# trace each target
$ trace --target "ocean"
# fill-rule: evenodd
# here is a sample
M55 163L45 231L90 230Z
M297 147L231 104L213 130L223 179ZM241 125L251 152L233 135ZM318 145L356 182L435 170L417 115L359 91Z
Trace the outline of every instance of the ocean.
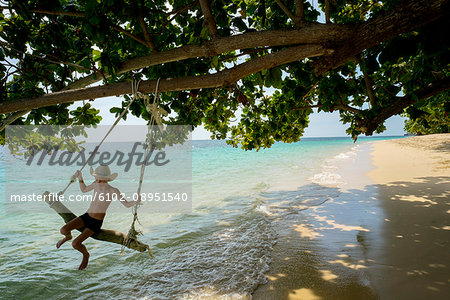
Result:
M271 148L257 152L235 149L221 141L192 141L190 151L192 166L189 182L192 186L192 208L168 212L145 209L140 212L138 228L144 233L139 239L150 245L155 257L127 249L122 254L120 245L88 239L85 244L91 255L87 270L77 271L82 256L67 243L59 249L54 248L56 243L62 236L58 232L64 221L44 203L39 203L41 210L12 211L6 198L11 192L11 188L40 194L45 190L61 190L68 182L70 174L61 174L57 168L13 169L6 167L5 149L1 148L0 173L1 190L0 215L0 295L5 299L33 299L37 298L56 299L201 299L209 298L236 299L250 298L253 291L267 280L265 275L270 267L272 250L277 241L277 232L280 222L289 222L293 216L307 218L312 208L325 207L338 211L342 206L331 204L342 195L342 190L348 183L348 173L354 178L363 177L365 172L370 169L370 146L372 141L384 138L360 138L356 144L349 138L305 138L300 142L292 144L277 143ZM131 210L112 202L115 207L106 217L103 228L127 232L132 220ZM138 167L132 172L110 183L126 193L132 193L137 185ZM72 207L75 213L82 214L88 203ZM39 180L29 180L29 172L39 173ZM88 182L91 176L86 168L82 173ZM150 179L153 170L151 165L145 169ZM73 192L80 190L75 184L68 189ZM355 162L365 161L356 168L351 168ZM333 239L325 247L334 248ZM355 220L355 225L367 221ZM144 191L151 186L144 183Z

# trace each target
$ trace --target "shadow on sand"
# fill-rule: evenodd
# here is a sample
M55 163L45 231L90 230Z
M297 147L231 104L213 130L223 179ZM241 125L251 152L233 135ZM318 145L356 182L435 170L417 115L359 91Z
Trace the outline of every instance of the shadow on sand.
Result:
M413 182L395 182L384 185L377 185L380 197L380 204L385 214L385 221L382 229L383 243L372 249L370 255L373 256L374 282L382 299L447 299L450 294L450 257L449 252L450 230L450 177L441 176L437 177L424 177L418 178Z
M448 242L450 238L449 215L450 204L449 191L450 177L424 177L412 182L395 182L384 185L369 185L361 189L352 189L341 192L337 189L314 185L302 186L294 192L274 192L266 195L268 199L280 199L285 212L278 212L272 216L279 239L275 247L267 283L259 287L253 294L254 299L427 299L446 299L450 293L449 286L449 267ZM303 198L303 204L311 191L319 189L323 195L329 194L328 201L317 205L311 205L305 209L295 199ZM272 211L277 211L277 204L273 204Z

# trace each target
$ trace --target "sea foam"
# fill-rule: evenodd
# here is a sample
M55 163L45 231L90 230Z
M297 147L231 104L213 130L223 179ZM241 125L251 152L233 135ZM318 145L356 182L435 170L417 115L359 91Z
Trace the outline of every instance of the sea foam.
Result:
M350 151L341 152L332 158L326 160L324 164L323 164L319 173L312 175L309 179L310 182L321 185L328 186L338 187L347 184L342 180L342 176L339 174L339 170L344 166L349 164L354 163L358 151L359 145L352 146Z

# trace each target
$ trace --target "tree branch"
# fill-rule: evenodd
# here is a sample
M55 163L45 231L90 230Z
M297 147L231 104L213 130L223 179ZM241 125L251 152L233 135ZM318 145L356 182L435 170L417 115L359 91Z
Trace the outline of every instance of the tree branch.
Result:
M318 85L319 81L316 81L308 91L302 98L302 101L306 101L306 99L309 95L315 88Z
M412 94L406 96L400 97L393 97L391 104L376 111L373 118L362 120L357 124L357 128L363 133L367 135L372 135L376 128L387 119L394 115L401 113L405 108L413 104L425 99L439 94L445 91L450 89L450 78L446 76L446 78L436 81L418 90Z
M363 63L362 59L358 56L356 58L364 77L365 84L369 99L369 104L370 102L371 107L375 107L376 103L376 98L375 93L373 89L373 84L371 79L369 75L366 73L365 68L363 65Z
M417 0L410 3L403 3L396 8L362 24L351 25L321 24L312 24L299 29L267 31L246 33L233 36L220 38L201 45L188 45L138 58L124 62L118 69L118 74L159 64L199 57L211 57L224 52L240 49L264 46L268 47L306 43L322 43L328 45L335 45L336 53L330 56L324 57L312 63L314 73L317 77L332 68L337 67L351 60L362 51L402 33L407 32L434 20L445 14L448 0ZM69 85L66 89L75 89L84 87L100 80L100 74L92 74Z
M53 60L34 54L29 53L16 49L10 45L0 40L0 45L1 45L6 48L8 48L22 54L37 58L51 63L57 64L61 64L70 66L84 70L90 71L90 69L70 62L58 61Z
M300 45L281 50L243 63L235 67L212 74L172 79L161 80L159 88L159 92L190 90L190 89L213 88L228 86L247 76L257 72L309 57L321 56L329 53L329 50L320 45ZM31 109L64 103L68 103L88 99L94 99L131 93L131 85L128 81L101 86L86 88L75 90L69 90L48 94L35 98L24 98L0 103L0 114L18 111L19 110ZM141 93L150 93L154 92L156 85L156 80L141 81L140 88Z
M151 50L156 51L157 51L156 47L153 42L149 34L146 23L145 22L143 14L141 9L138 9L139 13L139 19L141 27L143 31L146 44Z
M329 24L330 22L330 15L331 7L330 0L325 0L325 4L326 6L325 10L326 24Z
M205 24L205 25L208 29L211 38L215 38L219 36L219 34L217 28L216 23L210 9L209 1L207 0L199 0L201 9L204 16Z
M83 12L76 12L58 11L54 11L42 9L31 9L30 12L43 14L50 15L60 15L74 17L79 17L83 18L85 17L85 13Z
M0 132L4 130L6 126L10 125L12 123L16 120L29 112L29 110L25 110L23 111L18 111L13 113L1 122L0 127Z
M294 23L294 24L297 23L297 19L290 11L281 0L275 0L275 1L284 12Z
M184 6L178 8L166 14L169 15L178 14L183 11L188 10L193 7L194 7L199 4L199 1L197 0L195 1L193 1Z
M302 21L300 22L304 22L305 18L304 11L304 5L303 0L295 0L296 14L296 19Z
M324 57L312 63L313 71L317 77L333 68L336 68L354 59L355 56L363 51L400 34L415 29L431 22L447 14L450 8L449 0L419 0L413 1L401 0L397 6L358 26L354 32L354 36L350 37L348 41L335 48L335 53L328 57Z
M74 12L58 11L54 11L42 9L31 9L30 12L43 14L50 15L58 15L76 17L81 18L85 18L85 13L83 12ZM145 41L122 28L118 25L114 24L110 24L111 28L131 38L147 47L151 48L152 49L150 44L149 44Z
M331 25L317 24L312 24L299 29L277 30L245 33L227 37L222 37L205 43L201 45L188 45L177 48L159 52L155 52L145 56L129 60L118 67L117 74L122 74L134 70L156 65L193 58L202 57L212 57L225 52L233 51L239 49L246 49L260 47L265 47L282 46L300 44L335 43L339 43L347 39L352 36L353 30L351 26L330 24ZM100 73L95 73L80 79L67 86L64 90L82 88L98 81L102 78Z
M358 114L362 113L362 110L349 106L349 105L342 104L337 106L336 105L336 109L341 110L353 112L353 113Z
M367 73L364 71L362 71L363 73L365 83L367 92L369 97L369 102L372 108L373 107L376 105L376 99L375 94L373 89L373 85L371 80Z
M343 105L338 105L333 108L335 109L349 111L358 114L360 114L362 111L353 107L351 107L347 105L341 104ZM325 106L321 104L317 104L315 105L311 105L299 107L294 107L292 110L298 111L296 110L302 110L316 108L322 108Z
M158 35L162 33L165 28L166 24L171 22L172 21L182 12L186 10L188 10L194 7L199 4L199 1L194 1L184 6L173 10L173 11L165 14L168 16L174 15L172 17L167 20L166 19L162 21L162 24L159 33L155 33L154 35Z
M312 105L297 107L295 106L291 109L294 111L300 111L310 109L317 108L321 108L324 106L319 104L317 105Z
M262 14L262 22L261 22L263 27L267 26L266 25L266 17L267 19L266 10L266 4L265 0L261 0Z
M145 46L150 48L151 50L151 46L145 41L122 28L118 25L114 24L111 24L111 28L112 28L117 31L124 34L125 35L131 38L141 44Z

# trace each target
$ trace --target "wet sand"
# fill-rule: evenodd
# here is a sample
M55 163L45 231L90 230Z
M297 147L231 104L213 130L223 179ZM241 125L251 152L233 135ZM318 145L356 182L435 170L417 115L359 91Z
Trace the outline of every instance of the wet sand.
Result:
M448 242L450 238L450 134L446 134L374 142L367 151L372 151L372 163L360 158L348 164L341 172L343 178L350 180L348 184L338 187L319 187L331 194L328 202L298 213L280 217L274 216L275 229L278 234L278 242L274 247L271 266L267 276L267 283L259 286L253 294L253 299L448 299L450 292L450 254ZM308 191L300 187L297 193L304 195ZM366 172L368 177L360 175Z

